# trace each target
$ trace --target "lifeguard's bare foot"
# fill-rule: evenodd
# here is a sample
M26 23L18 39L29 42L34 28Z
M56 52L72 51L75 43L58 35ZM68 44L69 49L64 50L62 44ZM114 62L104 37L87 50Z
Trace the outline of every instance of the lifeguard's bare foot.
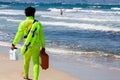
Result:
M24 79L25 80L33 80L27 77L23 77Z

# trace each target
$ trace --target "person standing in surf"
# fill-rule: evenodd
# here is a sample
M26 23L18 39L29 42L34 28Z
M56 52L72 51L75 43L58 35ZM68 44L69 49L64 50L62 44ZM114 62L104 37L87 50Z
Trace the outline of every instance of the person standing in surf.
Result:
M40 47L41 45L41 50L44 54L45 52L45 43L44 34L42 28L42 24L39 22L41 21L35 20L35 15L36 9L33 7L27 7L25 10L26 19L22 21L19 25L18 30L12 43L12 46L10 47L13 51L15 48L17 47L15 47L20 40L23 35L24 37L24 45L22 46L26 47L26 53L23 54L24 60L24 65L23 78L26 80L32 80L30 79L29 78L29 65L31 57L32 57L33 66L34 74L34 80L38 80L39 74L39 59L40 51ZM25 44L26 40L30 40L26 38L28 38L28 34L32 33L31 34L33 35L35 35L31 37L33 38L36 37L34 41L33 46L29 46L27 43L27 45ZM35 27L36 29L34 31L30 29L32 28L30 27ZM28 42L31 43L33 42Z
M60 10L60 14L62 17L63 14L63 10L61 8Z

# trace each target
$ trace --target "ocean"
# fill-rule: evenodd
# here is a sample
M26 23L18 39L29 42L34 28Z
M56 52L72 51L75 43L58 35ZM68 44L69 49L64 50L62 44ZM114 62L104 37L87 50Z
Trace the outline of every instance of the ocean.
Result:
M66 71L66 69L61 67L61 65L56 62L55 64L54 60L55 60L59 62L63 65L63 61L66 65L63 66L67 66L66 64L70 65L78 65L82 62L87 64L94 65L94 67L102 67L113 68L119 70L120 70L120 5L95 5L89 4L91 5L85 4L71 4L53 3L49 4L48 2L47 4L41 3L28 3L0 3L0 45L5 45L5 43L12 43L19 24L21 21L25 19L24 10L27 6L31 6L35 7L37 11L36 14L35 18L41 22L43 26L44 33L46 42L46 49L51 58L51 65L61 69ZM64 14L60 15L60 11L62 9L63 13ZM23 41L21 40L19 44L22 45ZM74 75L78 76L79 70L76 75L76 72Z

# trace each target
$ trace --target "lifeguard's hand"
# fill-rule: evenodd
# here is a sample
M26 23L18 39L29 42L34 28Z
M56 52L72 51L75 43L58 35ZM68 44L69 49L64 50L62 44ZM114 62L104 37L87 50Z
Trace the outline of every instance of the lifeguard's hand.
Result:
M10 49L13 50L14 50L14 46L11 46Z
M16 47L12 44L10 48L12 50L17 49L17 47Z
M41 48L40 51L40 53L45 53L45 48Z

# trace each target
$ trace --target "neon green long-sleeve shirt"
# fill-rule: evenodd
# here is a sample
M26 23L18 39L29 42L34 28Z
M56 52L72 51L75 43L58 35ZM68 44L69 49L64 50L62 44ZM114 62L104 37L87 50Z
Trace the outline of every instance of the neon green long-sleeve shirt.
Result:
M25 17L27 18L19 24L18 30L13 41L13 45L16 45L20 40L22 36L26 36L29 30L33 23L34 19L34 17L30 16L29 17ZM33 26L37 26L37 27L39 30L37 38L35 42L35 43L40 44L41 44L42 48L45 48L45 43L44 34L42 29L42 25L38 20L36 25ZM24 40L25 40L25 39L24 38Z

